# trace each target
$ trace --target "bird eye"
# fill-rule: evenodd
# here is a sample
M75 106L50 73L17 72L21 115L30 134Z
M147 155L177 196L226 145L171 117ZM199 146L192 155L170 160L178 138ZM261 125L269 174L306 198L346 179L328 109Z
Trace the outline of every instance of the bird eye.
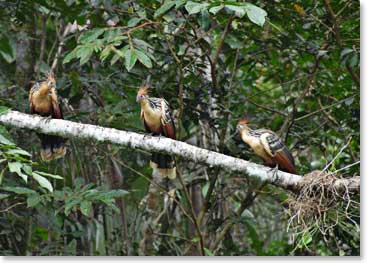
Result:
M48 84L48 86L53 86L54 83L51 81L49 81Z

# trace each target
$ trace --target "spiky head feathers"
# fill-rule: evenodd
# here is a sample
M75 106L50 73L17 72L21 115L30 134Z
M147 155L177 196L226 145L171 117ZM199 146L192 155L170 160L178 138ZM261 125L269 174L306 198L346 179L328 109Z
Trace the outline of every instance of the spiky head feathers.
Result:
M250 116L246 115L245 115L239 120L238 124L247 125L250 121Z
M139 102L147 98L148 96L149 91L150 87L146 85L145 85L140 88L139 89L136 97L136 101Z
M150 87L148 86L144 86L140 87L137 94L138 96L143 95L148 95Z

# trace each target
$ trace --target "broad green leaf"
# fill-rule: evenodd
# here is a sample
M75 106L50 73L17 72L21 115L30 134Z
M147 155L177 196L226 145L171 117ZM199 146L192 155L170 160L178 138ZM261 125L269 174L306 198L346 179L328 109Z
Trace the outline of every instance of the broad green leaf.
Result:
M40 195L36 194L32 194L28 196L27 201L27 207L29 207L30 208L35 206L42 200Z
M12 192L18 194L37 194L37 192L31 189L23 187L2 187L2 190L9 191L7 192Z
M24 150L20 149L9 149L6 153L6 154L13 155L17 154L26 156L32 156L31 154Z
M27 182L27 178L29 177L23 173L22 173L21 169L23 165L22 163L18 162L9 162L8 165L9 171L13 173L13 172L17 174L26 182Z
M132 18L128 21L128 22L127 26L129 27L133 27L138 24L141 20L142 19L134 17Z
M225 5L218 5L220 6L215 6L210 8L209 11L211 13L215 15L216 14L225 7L223 6Z
M142 64L148 68L152 68L152 62L148 56L142 51L135 49L136 55L138 59Z
M63 180L64 178L58 175L56 175L52 174L39 171L36 172L36 173L43 176L49 177L54 179Z
M173 1L166 1L160 8L156 10L154 14L154 18L156 18L160 16L165 14L167 12L174 6L175 6L175 2Z
M77 48L75 48L75 49L66 55L63 60L63 64L65 64L69 62L73 59L77 57L76 51L77 53Z
M94 28L96 29L89 30L82 34L79 39L79 42L83 44L88 43L95 41L98 37L104 33L105 29L103 28Z
M137 57L135 49L128 49L125 55L125 66L128 71L130 71L134 66L137 60Z
M246 11L244 6L232 5L225 5L225 6L227 9L232 11L235 12L236 16L241 18L242 17L245 15Z
M9 145L15 145L14 143L6 138L2 135L0 133L0 144Z
M262 27L265 22L265 17L267 16L267 12L261 8L258 7L249 3L244 3L244 5L248 18L254 23Z
M188 1L185 6L185 8L189 14L189 15L198 13L202 11L202 10L207 8L210 5L207 3L200 3L189 1Z
M88 201L82 201L80 205L80 209L83 215L84 214L85 216L89 216L90 211L92 206L92 202Z
M50 182L44 177L40 175L35 172L34 171L32 175L34 179L38 182L40 186L50 191L51 192L53 192L53 188Z
M89 46L80 46L77 51L77 57L80 58L80 65L82 65L86 63L90 58L93 53L94 48Z

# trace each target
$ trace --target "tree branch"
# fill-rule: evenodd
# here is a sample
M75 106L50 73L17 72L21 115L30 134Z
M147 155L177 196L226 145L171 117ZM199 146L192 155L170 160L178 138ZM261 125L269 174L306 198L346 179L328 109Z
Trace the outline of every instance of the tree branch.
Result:
M136 149L173 154L181 157L185 159L200 163L204 163L212 167L220 167L233 172L239 172L245 174L250 177L261 181L265 181L282 188L297 191L302 180L302 176L279 171L275 175L271 168L244 160L236 158L190 145L184 142L178 141L163 137L159 138L127 131L120 130L87 124L78 123L59 119L49 119L41 117L37 115L31 115L15 111L10 111L0 116L0 123L14 127L28 129L47 134L57 135L66 138L89 139L116 144ZM348 185L348 192L359 192L360 177L358 176L351 179L337 179L333 181L333 185L342 191L346 190L344 185ZM345 180L353 180L352 184L346 184Z

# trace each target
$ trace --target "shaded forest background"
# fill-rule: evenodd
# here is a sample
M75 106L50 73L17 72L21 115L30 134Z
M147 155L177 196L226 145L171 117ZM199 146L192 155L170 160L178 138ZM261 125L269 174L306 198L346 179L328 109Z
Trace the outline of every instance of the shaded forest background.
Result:
M360 143L359 89L360 19L359 2L351 0L331 1L211 1L80 1L25 0L21 1L0 1L0 99L1 111L7 108L29 113L28 93L33 81L41 80L53 68L57 82L57 91L62 100L65 119L143 133L144 127L140 119L140 105L134 101L138 87L151 75L153 87L152 95L164 98L170 103L176 123L178 139L208 149L255 162L262 163L241 140L236 130L237 121L245 113L252 116L252 127L273 129L282 137L295 157L298 174L304 174L327 167L327 171L346 178L359 175ZM185 187L177 184L176 201L169 200L167 190L172 185L152 175L148 152L88 141L68 140L68 153L64 159L47 163L40 161L38 136L31 131L0 127L0 255L360 255L359 195L344 194L323 200L300 199L296 194L231 172L178 159L178 170L184 179Z

